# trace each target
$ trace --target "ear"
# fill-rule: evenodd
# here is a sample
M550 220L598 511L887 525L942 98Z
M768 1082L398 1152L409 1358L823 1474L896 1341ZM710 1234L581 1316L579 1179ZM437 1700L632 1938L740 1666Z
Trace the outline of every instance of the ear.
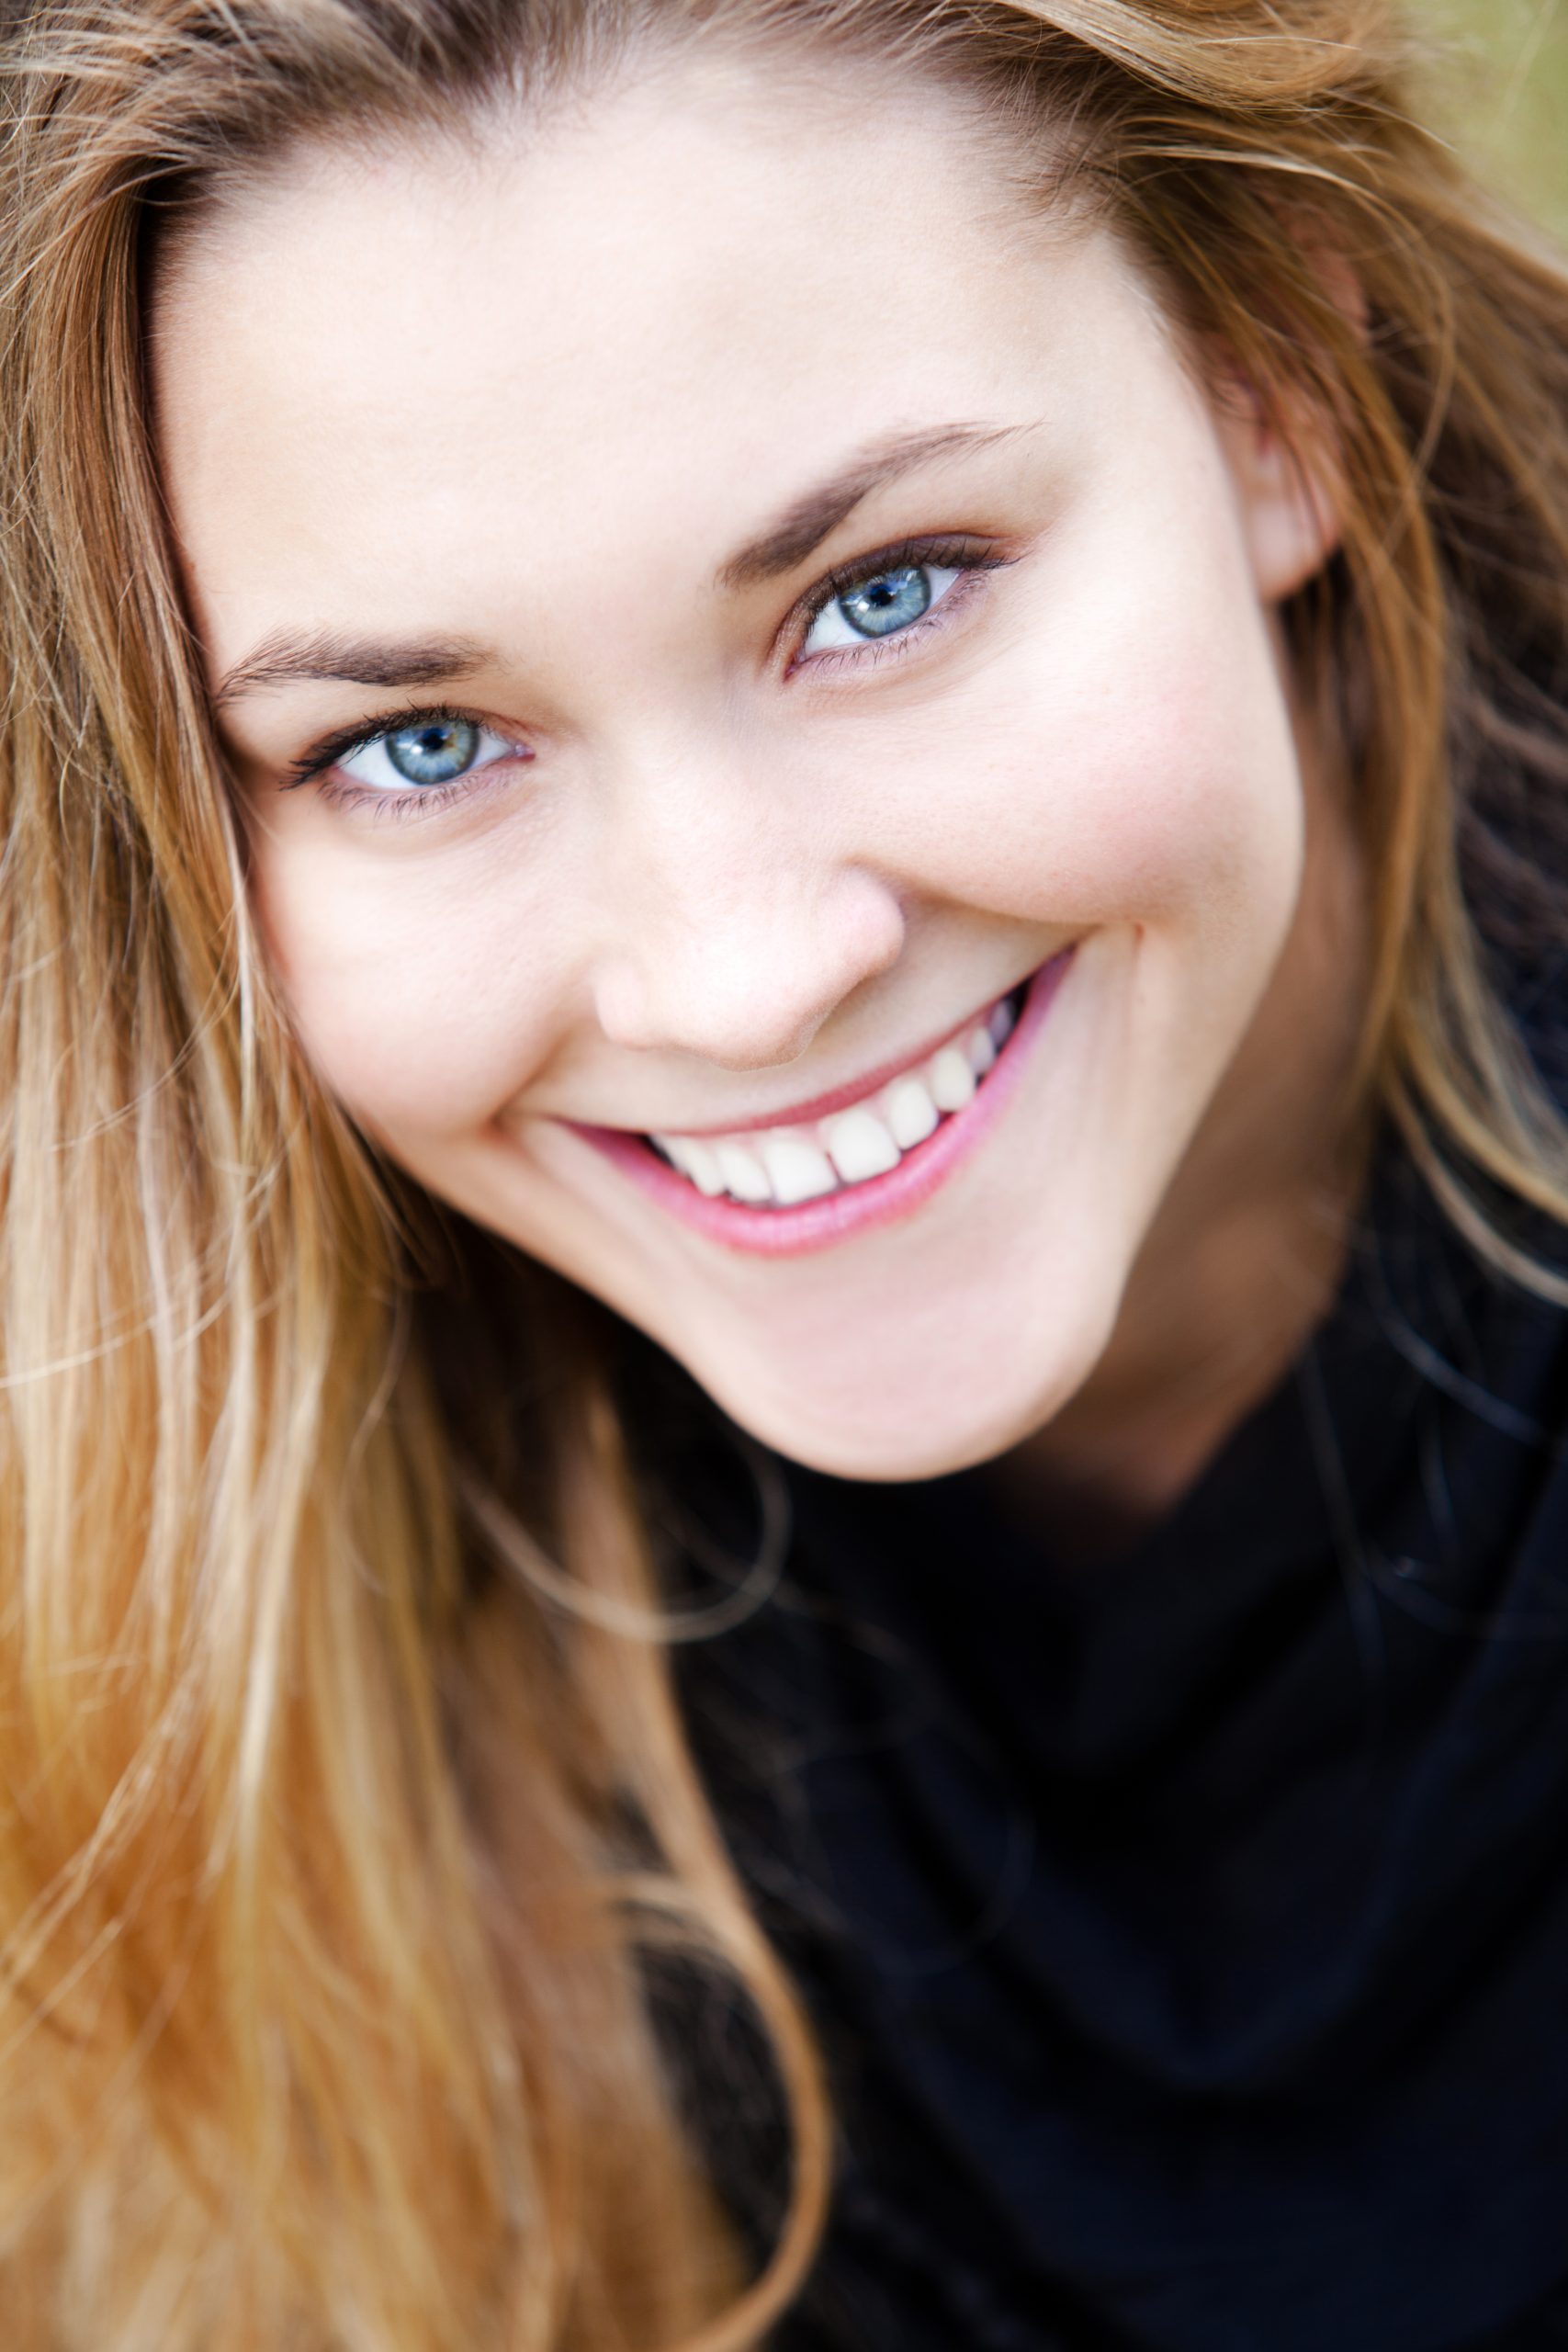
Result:
M1287 600L1320 571L1340 544L1343 484L1336 448L1326 420L1299 409L1284 425L1252 386L1231 378L1216 404L1216 424L1236 492L1258 595L1270 605Z
M1240 500L1258 593L1267 603L1283 602L1317 574L1340 544L1344 506L1344 479L1337 434L1318 403L1303 395L1267 399L1235 356L1223 355L1213 382L1217 425ZM1364 348L1370 337L1369 306L1359 276L1345 253L1305 215L1296 224L1296 233L1320 288L1357 343Z

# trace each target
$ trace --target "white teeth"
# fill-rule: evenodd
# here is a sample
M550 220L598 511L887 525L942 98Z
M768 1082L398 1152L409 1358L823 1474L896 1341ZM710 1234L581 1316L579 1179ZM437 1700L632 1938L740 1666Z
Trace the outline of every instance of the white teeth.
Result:
M829 1156L840 1180L852 1184L892 1170L900 1161L900 1149L882 1120L866 1108L857 1107L824 1122L821 1132Z
M776 1133L761 1138L761 1152L778 1204L784 1206L794 1205L837 1190L838 1180L825 1152L801 1136Z
M948 1046L938 1052L926 1067L925 1079L938 1110L950 1114L964 1108L975 1094L976 1084L976 1076L963 1052L955 1046Z
M752 1151L737 1144L721 1144L716 1148L716 1156L718 1170L726 1190L741 1202L758 1205L771 1203L774 1196L773 1184L761 1159Z
M925 1140L934 1130L942 1115L927 1086L921 1079L911 1075L894 1081L881 1098L883 1114L895 1142L904 1151Z
M705 1196L713 1197L724 1191L725 1185L716 1153L706 1145L695 1139L656 1135L653 1139L681 1170Z
M902 1154L926 1141L946 1116L964 1109L993 1066L1017 1023L1010 1001L1003 1001L976 1026L931 1057L920 1071L908 1071L885 1087L879 1095L820 1121L721 1140L660 1134L650 1139L705 1197L725 1193L751 1207L791 1207L889 1173L898 1166Z

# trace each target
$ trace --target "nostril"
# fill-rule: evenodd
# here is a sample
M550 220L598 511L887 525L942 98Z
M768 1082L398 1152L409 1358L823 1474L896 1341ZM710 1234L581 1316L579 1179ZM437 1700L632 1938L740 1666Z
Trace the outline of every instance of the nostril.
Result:
M806 1055L824 1023L860 989L895 960L882 950L867 955L868 941L841 933L815 943L792 937L767 938L753 926L750 940L697 950L668 946L638 956L620 954L601 967L592 995L600 1026L610 1042L632 1049L682 1053L727 1069L743 1070L784 1067Z
M598 1020L608 1040L631 1049L681 1052L728 1069L756 1069L787 1065L807 1053L821 1026L862 987L897 963L905 940L905 915L897 896L877 877L855 865L820 865L807 845L764 844L753 839L744 872L686 871L675 877L661 865L641 870L633 893L619 899L620 933L604 936L593 991Z
M705 980L682 978L671 973L652 979L627 967L605 976L596 993L596 1011L602 1030L611 1042L634 1050L675 1052L737 1071L786 1066L807 1051L820 1026L840 1000L833 993L812 991L811 1001L803 1001L801 989L739 983L719 972Z

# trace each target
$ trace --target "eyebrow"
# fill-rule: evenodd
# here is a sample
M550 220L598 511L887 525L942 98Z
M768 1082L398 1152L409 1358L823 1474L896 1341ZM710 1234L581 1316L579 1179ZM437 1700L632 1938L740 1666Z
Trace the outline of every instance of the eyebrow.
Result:
M369 639L331 630L279 631L269 637L222 675L213 697L219 708L269 687L297 682L346 683L383 688L425 688L456 683L500 663L495 650L468 639ZM717 575L719 586L731 590L761 584L792 570L814 550L873 491L941 457L995 447L1029 428L959 423L893 436L862 450L826 481L807 492L724 563Z
M298 633L285 630L269 637L222 677L213 697L220 707L254 692L279 684L302 681L330 681L381 687L426 687L461 680L495 662L494 650L468 639L420 639L404 642L358 639L333 631Z
M790 571L812 552L873 491L938 458L961 451L966 453L991 447L1015 436L1027 427L954 424L885 439L858 453L829 480L803 494L767 527L728 560L717 575L720 587L735 589L759 584Z

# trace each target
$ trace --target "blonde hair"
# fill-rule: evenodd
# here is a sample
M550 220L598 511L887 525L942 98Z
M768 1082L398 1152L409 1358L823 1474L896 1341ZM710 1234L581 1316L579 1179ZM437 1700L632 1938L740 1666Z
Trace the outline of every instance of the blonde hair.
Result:
M635 65L638 40L719 36L843 44L979 91L1010 137L1028 119L1145 255L1198 343L1225 347L1286 413L1303 392L1334 424L1346 483L1344 551L1287 616L1300 684L1341 752L1375 889L1375 957L1348 1121L1391 1115L1451 1215L1492 1261L1561 1302L1568 1287L1521 1238L1517 1210L1568 1223L1568 1137L1495 993L1490 957L1563 924L1536 841L1563 844L1568 738L1553 693L1568 662L1568 278L1490 210L1409 107L1405 40L1384 0L108 0L11 11L6 40L4 477L0 1150L0 2307L12 2352L451 2352L737 2346L757 2340L798 2285L822 2223L831 2131L802 2009L744 1900L688 1757L661 1639L658 1577L586 1302L521 1262L465 1289L423 1205L371 1156L302 1069L258 957L218 756L169 563L143 414L141 308L152 237L301 137L366 116L421 119ZM668 2077L646 1986L658 1951L750 2005L791 2128L776 2245L750 2279ZM1335 301L1325 253L1355 269L1367 322Z

